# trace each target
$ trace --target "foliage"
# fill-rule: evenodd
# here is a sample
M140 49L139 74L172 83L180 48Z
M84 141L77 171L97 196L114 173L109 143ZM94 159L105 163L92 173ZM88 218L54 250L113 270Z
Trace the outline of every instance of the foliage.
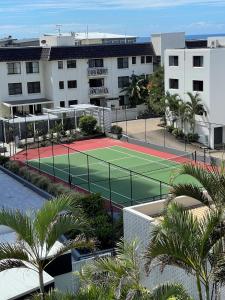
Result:
M111 133L116 134L120 134L118 135L122 134L122 127L121 127L117 125L113 125L112 127L111 125L111 131L110 129Z
M215 283L212 279L218 260L218 250L225 234L223 210L219 208L210 210L204 214L200 219L192 213L192 211L186 209L181 205L174 202L170 202L167 208L163 219L156 225L154 230L152 233L152 237L145 255L147 263L146 264L148 271L153 271L156 260L158 265L160 264L163 272L165 266L172 265L184 269L187 273L191 273L195 276L197 289L199 294L199 300L210 300L210 285ZM182 186L184 191L185 185L179 185ZM205 292L206 298L203 295Z
M50 201L46 201L42 207L31 215L25 214L17 210L3 209L0 212L0 224L9 227L16 233L19 238L16 244L11 245L7 243L0 243L0 271L15 267L30 268L38 272L40 288L42 299L44 299L44 291L43 272L47 265L55 259L69 250L78 246L81 247L94 247L94 243L84 238L84 233L87 231L88 223L79 207L71 215L70 210L72 201L70 196L63 195ZM69 230L78 230L81 235L77 235L75 239L61 245L53 254L52 251L56 241Z
M95 133L95 129L97 124L97 120L92 116L89 115L85 116L80 117L79 122L79 128L80 128L82 133L86 135L90 135Z
M170 125L166 126L166 127L169 133L172 133L174 129L175 129L173 125Z
M100 258L84 266L80 271L79 276L82 284L81 293L82 295L90 291L94 292L96 298L77 298L80 299L103 299L96 296L99 291L104 290L108 297L104 299L121 300L129 299L138 300L152 300L169 299L173 296L179 296L181 297L176 299L183 299L187 300L188 296L184 289L181 285L175 284L173 285L167 284L157 287L151 291L149 291L142 286L140 282L140 268L139 270L140 263L138 255L137 256L138 245L136 241L129 243L121 241L117 244L115 257L108 257Z
M183 139L185 136L182 130L183 129L175 128L174 128L172 132L173 135L177 138Z
M9 157L4 156L0 155L0 165L4 165L9 161Z
M191 127L192 132L195 133L195 128L196 124L195 115L207 115L207 113L203 104L202 105L202 100L197 92L194 96L192 93L189 92L187 93L190 99L191 100L186 103L187 107L187 113L189 117L189 120Z
M188 142L197 142L199 139L199 135L196 133L188 133L186 137Z
M144 78L142 77L144 76L138 76L134 74L129 78L129 85L121 90L121 92L125 92L126 94L129 98L130 104L132 107L136 107L136 105L143 103L145 99L146 95L146 83Z
M148 96L146 100L146 104L148 105L148 109L158 115L163 115L165 112L165 106L164 77L164 68L160 66L156 69L154 73L150 75L149 79L149 83L147 87L149 96Z

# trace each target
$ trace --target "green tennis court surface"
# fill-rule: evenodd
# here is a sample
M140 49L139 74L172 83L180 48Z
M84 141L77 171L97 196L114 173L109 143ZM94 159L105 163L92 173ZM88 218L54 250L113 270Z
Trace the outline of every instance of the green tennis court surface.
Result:
M165 159L122 147L118 146L113 146L105 148L99 148L81 153L70 150L68 154L51 157L29 160L28 164L33 167L67 182L89 191L101 193L103 197L110 199L115 203L123 206L127 206L141 203L161 196L168 193L170 188L170 179L179 167L181 163L190 162L191 156L187 157L174 156L169 159ZM191 177L182 175L175 179L175 182L190 182L194 180Z

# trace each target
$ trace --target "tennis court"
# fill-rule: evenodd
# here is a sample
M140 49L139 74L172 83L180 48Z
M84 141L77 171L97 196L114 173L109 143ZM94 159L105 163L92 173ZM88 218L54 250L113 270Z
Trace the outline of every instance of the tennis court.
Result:
M37 156L33 159L28 159L27 162L30 166L64 181L88 191L101 193L103 197L110 199L115 203L122 206L127 206L141 203L162 197L164 194L168 194L170 187L170 179L182 163L192 161L192 154L188 154L184 156L176 156L163 153L142 147L131 145L123 142L113 143L107 143L108 138L104 140L97 147L82 151L76 149L76 145L72 148L64 146L59 146L66 150L55 151L54 155L43 155L45 149L38 149L42 155ZM181 175L174 182L190 182L194 180L191 177Z

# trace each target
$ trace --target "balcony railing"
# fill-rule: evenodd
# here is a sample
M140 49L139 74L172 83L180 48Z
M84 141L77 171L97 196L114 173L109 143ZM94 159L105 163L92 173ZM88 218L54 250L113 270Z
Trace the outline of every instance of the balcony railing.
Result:
M88 76L91 76L89 77L93 76L93 77L97 76L101 76L109 74L108 73L108 69L106 68L98 67L96 68L88 68Z
M109 92L107 87L101 86L103 87L91 87L89 90L89 95L92 96L97 96L105 94L108 94Z

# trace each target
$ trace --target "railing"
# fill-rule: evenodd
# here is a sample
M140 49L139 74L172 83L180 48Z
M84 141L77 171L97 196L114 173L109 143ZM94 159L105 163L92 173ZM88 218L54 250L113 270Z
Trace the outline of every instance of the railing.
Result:
M89 95L92 96L96 96L106 94L110 93L109 92L107 87L101 86L103 87L91 87L89 90Z
M88 76L95 76L93 77L97 76L108 75L108 69L106 68L100 67L96 67L98 68L88 68Z

